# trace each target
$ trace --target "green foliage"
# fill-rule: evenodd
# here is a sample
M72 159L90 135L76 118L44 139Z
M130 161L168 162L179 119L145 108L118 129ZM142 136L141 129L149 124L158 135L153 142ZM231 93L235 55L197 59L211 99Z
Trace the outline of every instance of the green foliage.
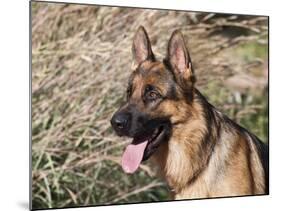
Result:
M250 61L254 58L259 58L263 59L267 58L268 54L268 46L263 44L259 44L255 42L248 42L250 43L246 43L236 48L236 53L246 61Z

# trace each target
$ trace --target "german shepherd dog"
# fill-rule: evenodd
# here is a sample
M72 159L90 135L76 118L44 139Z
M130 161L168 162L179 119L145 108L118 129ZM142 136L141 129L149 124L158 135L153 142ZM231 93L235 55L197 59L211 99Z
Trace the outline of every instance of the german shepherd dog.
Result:
M171 195L176 199L204 198L247 195L268 194L268 146L264 144L254 135L228 118L209 103L195 87L195 77L190 55L186 47L183 36L179 30L173 32L168 43L167 57L162 61L158 61L153 54L149 38L145 30L141 25L133 38L132 52L133 56L133 71L129 79L127 91L127 101L112 117L111 124L118 135L132 137L132 143L127 146L122 157L122 168L127 173L134 173L139 167L141 162L151 158L160 169L160 174L164 177L172 191Z

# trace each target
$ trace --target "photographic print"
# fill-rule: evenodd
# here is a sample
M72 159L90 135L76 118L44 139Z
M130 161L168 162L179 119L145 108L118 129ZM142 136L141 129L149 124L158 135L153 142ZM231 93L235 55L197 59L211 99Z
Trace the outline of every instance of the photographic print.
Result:
M31 197L32 209L131 204L137 203L263 195L269 195L268 114L268 50L269 46L268 23L269 17L265 16L218 13L199 11L183 11L98 5L31 1L30 5L31 19L31 57L32 103L31 122L32 128L31 147Z

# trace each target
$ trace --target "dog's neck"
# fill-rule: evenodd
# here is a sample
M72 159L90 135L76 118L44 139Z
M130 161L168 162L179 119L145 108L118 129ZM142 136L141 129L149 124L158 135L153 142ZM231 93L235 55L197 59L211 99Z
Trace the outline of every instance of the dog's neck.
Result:
M161 145L153 156L154 160L160 168L161 173L162 173L171 189L178 193L183 189L197 180L204 169L208 164L211 152L214 146L215 140L212 140L212 133L215 131L211 131L210 126L211 122L208 122L210 117L205 115L211 115L211 111L206 111L204 104L208 102L204 99L200 99L200 103L196 101L196 97L202 97L199 92L199 95L195 97L193 108L197 109L197 115L193 115L189 120L184 123L176 125L173 128L172 135L169 141Z

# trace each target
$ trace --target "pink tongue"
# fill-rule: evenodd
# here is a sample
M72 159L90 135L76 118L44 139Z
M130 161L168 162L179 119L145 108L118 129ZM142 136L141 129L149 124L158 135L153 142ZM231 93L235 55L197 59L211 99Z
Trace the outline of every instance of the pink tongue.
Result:
M146 140L136 145L134 144L129 144L126 148L123 154L122 159L122 167L125 173L134 173L138 168L139 167L143 157L144 151L148 143L148 140Z

